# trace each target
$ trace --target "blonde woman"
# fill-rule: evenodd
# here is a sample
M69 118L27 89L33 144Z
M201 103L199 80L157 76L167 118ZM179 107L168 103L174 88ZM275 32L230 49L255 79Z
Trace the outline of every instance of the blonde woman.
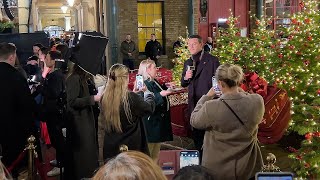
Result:
M206 130L204 139L202 165L210 170L213 174L215 179L219 180L226 179L248 179L253 177L257 171L259 171L263 164L261 152L257 140L258 125L261 121L265 112L263 98L257 94L248 94L239 90L239 84L242 82L243 74L241 67L234 65L225 64L218 67L215 77L218 79L218 85L222 92L220 99L213 99L215 92L212 87L207 94L200 99L191 115L190 123L194 128Z
M120 154L103 166L96 174L93 178L93 180L167 180L159 166L153 162L151 158L144 154L140 152L134 151L127 151L129 152L124 152Z
M167 96L172 92L167 90L166 86L161 86L157 80L155 79L157 74L157 69L154 60L143 60L140 64L138 73L142 75L144 79L144 82L149 91L153 92L155 96L155 101L156 105L154 113L148 117L145 117L144 120L145 125L147 134L148 145L150 153L152 159L156 162L158 161L158 154L159 156L161 142L172 141L173 139L170 116L169 106L169 102Z
M109 71L109 76L101 102L100 113L98 123L99 153L101 159L107 160L119 154L119 147L122 145L126 145L129 150L137 150L149 154L146 139L142 117L152 114L154 110L154 98L153 94L147 91L133 92L128 92L129 70L125 65L119 64L114 64Z

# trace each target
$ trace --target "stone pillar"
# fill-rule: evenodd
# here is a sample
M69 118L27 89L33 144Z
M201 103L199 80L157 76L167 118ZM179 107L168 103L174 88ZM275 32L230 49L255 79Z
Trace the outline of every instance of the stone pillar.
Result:
M76 26L75 30L79 32L82 32L83 30L83 21L84 23L83 14L83 8L81 4L76 5L78 6L74 6L75 8L75 14L76 22Z
M71 17L66 16L65 18L64 16L65 20L65 31L69 31L71 28Z
M29 1L27 0L18 0L18 12L19 22L18 20L19 24L19 33L27 33L28 31L28 24L29 8Z
M96 9L96 5L95 0L83 0L81 3L83 10L83 31L95 31L97 30Z

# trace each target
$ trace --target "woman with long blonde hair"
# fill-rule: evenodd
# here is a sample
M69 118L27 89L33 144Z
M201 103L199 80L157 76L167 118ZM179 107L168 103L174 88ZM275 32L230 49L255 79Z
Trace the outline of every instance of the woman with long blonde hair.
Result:
M155 62L152 60L146 59L148 60L143 60L140 64L138 73L142 75L144 79L144 83L149 90L154 93L155 97L155 101L156 105L154 113L150 116L143 119L145 124L147 135L148 145L150 153L151 158L156 162L158 161L159 151L160 153L161 142L172 141L173 139L171 124L170 114L169 107L169 102L167 96L172 92L165 86L161 86L159 82L155 79L157 74L157 70Z
M152 114L154 110L154 95L148 91L144 87L144 91L135 92L136 88L134 88L135 93L128 91L129 71L125 65L119 64L114 64L109 71L109 75L105 90L101 100L101 111L99 116L98 125L99 151L100 159L106 160L119 154L119 149L121 145L126 145L129 150L136 150L148 154L148 150L142 117Z
M127 151L129 152L124 152L112 159L99 170L93 178L93 180L167 180L167 179L158 165L152 161L152 159L146 155L140 152L134 151Z

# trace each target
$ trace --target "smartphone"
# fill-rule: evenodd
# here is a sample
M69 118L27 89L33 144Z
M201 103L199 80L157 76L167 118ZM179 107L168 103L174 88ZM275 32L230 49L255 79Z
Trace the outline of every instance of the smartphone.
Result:
M213 87L215 92L217 93L215 94L221 95L221 91L218 85L217 79L216 79L214 75L212 78L212 87Z
M293 180L294 176L293 177L293 173L287 172L260 172L256 173L256 180Z
M187 166L198 165L200 164L199 153L198 151L194 150L190 150L186 151L181 151L180 154L180 169Z
M188 70L195 70L195 66L189 66L188 64L187 69Z
M144 81L143 80L143 76L141 74L137 74L136 77L136 87L139 91L140 90L143 88Z

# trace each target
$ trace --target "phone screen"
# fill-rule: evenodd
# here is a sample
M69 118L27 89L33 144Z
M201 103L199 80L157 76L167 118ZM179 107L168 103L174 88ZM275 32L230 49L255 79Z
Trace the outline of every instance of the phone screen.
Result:
M289 173L281 172L266 173L261 172L256 174L256 179L259 180L293 180L293 174L288 172Z
M221 94L221 91L218 85L218 84L217 80L214 75L212 78L212 86L214 89L214 90L217 94Z
M139 91L140 90L143 88L143 82L144 84L143 80L143 76L139 74L137 74L136 77L136 87Z
M182 168L186 166L199 165L200 162L199 157L199 152L197 151L181 151L180 154L180 168Z

